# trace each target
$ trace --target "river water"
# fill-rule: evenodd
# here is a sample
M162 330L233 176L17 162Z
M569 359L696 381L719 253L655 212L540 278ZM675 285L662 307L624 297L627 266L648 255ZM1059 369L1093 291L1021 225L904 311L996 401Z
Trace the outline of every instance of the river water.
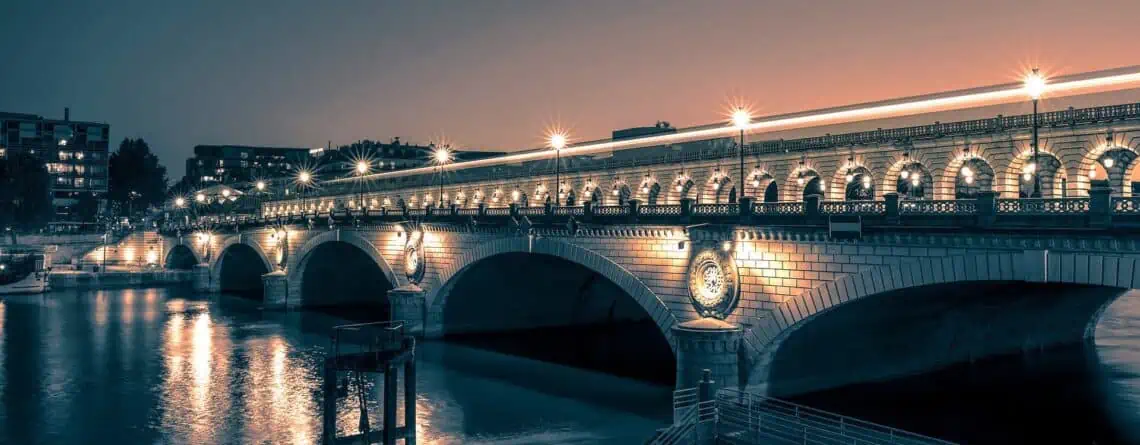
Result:
M320 432L321 361L328 348L330 327L348 321L316 312L262 312L253 301L231 296L200 297L183 288L164 289L54 292L43 295L7 297L0 302L0 444L113 443L299 443L317 443ZM1140 443L1140 296L1129 294L1110 306L1098 326L1096 348L1073 348L975 363L909 379L852 387L800 397L799 402L966 443ZM668 420L669 387L449 343L427 342L418 345L417 429L422 443L640 443ZM354 400L356 388L351 386L337 416L343 433L354 433L359 417ZM371 402L379 398L374 384L365 383ZM379 408L369 405L372 425L377 425Z
M54 292L42 295L6 297L0 304L0 444L126 443L261 444L317 444L321 428L321 362L329 347L330 327L349 322L320 312L261 312L254 301L230 296L198 297L185 288ZM425 342L418 345L417 430L421 443L641 443L667 421L671 388L449 343ZM355 386L350 386L337 419L344 433L356 433L359 417ZM372 426L379 423L378 389L366 381Z

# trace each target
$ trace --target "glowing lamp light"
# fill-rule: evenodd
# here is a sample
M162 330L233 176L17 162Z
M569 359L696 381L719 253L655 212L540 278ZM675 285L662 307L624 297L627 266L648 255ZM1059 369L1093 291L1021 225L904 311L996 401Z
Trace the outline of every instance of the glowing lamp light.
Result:
M179 197L175 199L175 205L180 208L185 206L185 199L181 197Z
M312 177L311 178L311 173L307 171L301 171L300 173L299 171L297 178L299 182L303 184L307 184L311 181Z
M871 178L868 176L864 176L862 181L862 185L864 189L869 189L871 186Z
M616 187L612 189L612 195L614 196L618 196L620 192L619 191Z
M799 185L803 185L805 181L805 179L801 176L797 178L797 184Z
M520 197L520 193L518 190L514 190L513 192L512 190L511 197L513 202L517 202L518 201Z
M963 166L960 171L961 175L965 177L970 178L973 176L973 171L967 166Z
M368 162L363 160L359 160L361 161L357 161L355 168L356 173L362 175L368 173L370 167Z
M849 173L845 177L845 181L848 183L852 182L854 179L854 175Z
M906 179L908 179L910 172L906 170L903 170L900 174L901 178L905 180Z
M1027 96L1029 96L1033 101L1039 99L1046 90L1047 84L1045 77L1042 76L1037 68L1034 68L1030 73L1025 76L1024 81L1024 90Z
M1089 172L1089 178L1092 179L1096 179L1097 177L1097 173L1095 169L1096 168L1091 168Z
M203 193L199 193L195 195L195 200L200 203L205 201L206 199L205 195Z
M266 185L264 181L257 181L255 186L258 191L262 191L265 189Z
M730 251L732 247L732 243L729 241L724 241L722 245L722 249L727 252L728 251Z
M683 186L681 183L677 183L675 186L675 190L678 192L682 192L683 190Z
M825 183L821 181L820 183L819 181L819 187L818 187L820 192L824 192L826 191L826 187Z
M965 183L968 184L972 184L974 180L973 176L965 176L964 179Z
M758 187L760 186L760 182L759 179L753 179L752 184L754 187Z
M731 122L733 126L739 129L744 129L750 124L752 116L748 110L744 108L738 107L731 114Z
M156 264L157 260L157 252L152 249L147 252L145 259L148 265L152 265Z
M1023 173L1022 177L1025 182L1029 182L1032 178L1032 174L1028 172L1024 173Z
M222 196L227 198L230 196L231 192L229 189L223 189L222 192Z
M548 144L552 149L557 150L562 150L567 145L568 139L567 135L564 133L559 131L555 131L548 136Z
M1103 164L1105 168L1112 168L1114 164L1114 159L1109 157L1105 157L1103 161Z
M718 182L714 182L713 184L713 188L714 190L718 190L720 187L720 183Z
M916 187L920 185L920 181L918 176L917 175L912 178L911 184Z
M434 162L440 165L446 164L451 161L452 157L451 153L449 149L445 147L439 147L433 152L432 157Z

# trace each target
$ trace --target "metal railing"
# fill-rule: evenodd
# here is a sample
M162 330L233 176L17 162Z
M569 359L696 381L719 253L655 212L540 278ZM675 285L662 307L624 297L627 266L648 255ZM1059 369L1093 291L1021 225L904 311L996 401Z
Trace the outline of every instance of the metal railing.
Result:
M801 201L795 201L793 202L758 202L754 204L754 212L758 214L794 215L804 213L804 203Z
M718 443L739 444L784 443L788 444L855 445L904 444L909 445L931 444L942 445L953 444L951 442L781 400L733 389L725 388L716 393L717 427L716 432Z
M507 207L490 207L486 208L484 214L488 216L510 216L510 209Z
M519 207L517 211L518 215L523 216L541 216L546 214L545 207Z
M1113 213L1120 214L1140 214L1140 197L1133 196L1135 197L1112 197L1112 205Z
M693 215L704 216L719 216L736 215L739 211L739 205L734 203L723 203L721 204L696 204L692 206L692 211Z
M976 200L972 199L961 199L957 200L908 200L899 202L899 213L903 215L971 215L977 213L977 207Z
M640 207L639 211L641 215L656 216L680 216L682 211L681 207L678 203L677 205L648 205Z
M335 326L331 336L334 361L338 357L364 354L375 354L400 349L403 345L406 337L404 320L351 324Z
M580 206L563 206L561 207L555 207L553 210L554 215L561 216L579 216L584 214L584 207Z
M624 205L611 205L607 206L598 206L593 209L593 213L597 215L608 216L628 215L629 211L629 207Z
M1090 206L1090 198L1023 198L1019 199L996 199L997 214L1044 215L1079 214L1088 213Z
M828 214L859 215L876 215L886 213L886 205L884 201L825 201L819 203L819 213Z

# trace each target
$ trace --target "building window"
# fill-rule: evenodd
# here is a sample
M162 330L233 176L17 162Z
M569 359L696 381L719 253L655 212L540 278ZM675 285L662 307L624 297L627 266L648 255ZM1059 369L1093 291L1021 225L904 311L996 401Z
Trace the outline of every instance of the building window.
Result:
M75 178L74 183L76 187L84 187L84 183L85 179L83 178Z
M59 160L70 160L71 158L71 152L64 151L60 151L58 154Z

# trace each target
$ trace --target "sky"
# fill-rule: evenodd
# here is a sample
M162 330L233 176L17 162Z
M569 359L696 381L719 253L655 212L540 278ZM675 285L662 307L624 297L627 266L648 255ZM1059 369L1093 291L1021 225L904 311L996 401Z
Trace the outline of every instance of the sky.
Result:
M9 1L0 6L0 39L5 49L0 65L0 111L33 113L56 119L70 106L72 119L111 123L111 138L144 137L169 170L172 182L183 175L184 161L198 143L310 147L344 144L363 139L421 142L444 136L461 147L510 151L541 146L546 127L560 125L576 140L606 138L612 130L666 121L681 127L719 121L731 100L743 99L761 115L789 112L1015 81L1026 68L1038 65L1049 74L1066 74L1140 64L1135 18L1140 16L1140 1L1132 0L956 0L767 1L755 0L433 0L402 1L206 0L186 2L142 0Z

